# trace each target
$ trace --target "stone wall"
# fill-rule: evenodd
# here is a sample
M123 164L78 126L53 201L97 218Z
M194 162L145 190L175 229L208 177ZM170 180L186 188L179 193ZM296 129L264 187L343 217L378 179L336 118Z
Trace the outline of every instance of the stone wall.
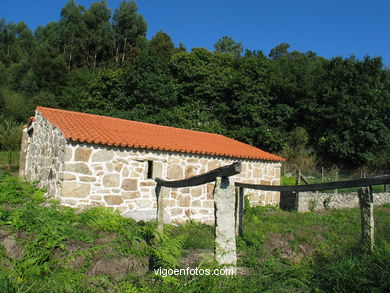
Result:
M29 133L24 128L21 156L21 163L20 167L25 170L20 170L19 175L29 181L39 181L40 187L46 188L49 196L56 198L60 191L60 176L63 166L65 153L64 153L66 141L61 132L44 118L40 113L36 113L32 127Z
M247 160L237 160L229 158L147 150L93 145L68 142L65 149L65 164L60 177L63 181L60 199L63 204L74 207L80 208L92 205L99 205L116 208L124 215L139 220L147 220L156 219L156 211L157 205L155 191L155 177L173 180L181 179L204 173L221 166L230 164L235 161L240 161L242 165L242 172L232 178L236 181L246 183L280 185L280 163L263 161ZM209 184L187 188L163 188L166 223L183 223L191 219L210 224L214 224L214 203L212 195L214 184ZM249 193L249 199L252 205L279 204L279 192L254 191ZM147 173L152 169L152 174Z
M313 210L336 209L351 208L355 208L359 207L359 201L358 197L357 192L349 193L340 193L336 194L332 193L301 192L300 192L297 197L295 201L295 209L299 212L307 212ZM386 203L390 203L390 193L374 193L374 205L381 205Z

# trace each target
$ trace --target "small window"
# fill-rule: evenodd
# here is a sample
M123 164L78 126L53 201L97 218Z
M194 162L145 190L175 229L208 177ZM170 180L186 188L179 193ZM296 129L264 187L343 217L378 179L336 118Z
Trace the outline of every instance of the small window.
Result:
M153 161L147 161L147 179L153 179Z

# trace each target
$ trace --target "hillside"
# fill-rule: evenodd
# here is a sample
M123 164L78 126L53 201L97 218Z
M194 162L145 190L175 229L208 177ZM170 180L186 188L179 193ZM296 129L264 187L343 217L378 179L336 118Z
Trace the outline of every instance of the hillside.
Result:
M238 241L239 269L236 277L212 276L160 276L153 271L159 268L215 268L212 257L214 235L212 227L192 223L182 226L167 226L164 235L155 234L155 223L138 223L120 216L109 210L97 207L82 211L61 207L56 202L43 198L44 192L27 183L22 183L15 177L0 175L0 292L238 292L386 292L390 287L390 206L375 207L377 248L371 256L359 250L360 225L358 209L301 214L286 212L273 207L250 208L245 211L244 234Z

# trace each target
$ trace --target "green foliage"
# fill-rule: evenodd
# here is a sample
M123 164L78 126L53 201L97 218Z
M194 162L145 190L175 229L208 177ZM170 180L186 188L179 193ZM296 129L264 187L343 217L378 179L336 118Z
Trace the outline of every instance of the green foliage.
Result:
M319 264L320 268L315 271L315 279L317 286L325 292L386 292L390 286L389 277L390 267L388 261L385 260L390 258L390 247L389 242L383 242L381 243L377 243L378 246L373 254L358 254L351 252L340 255L336 261L329 259L325 260L321 260Z
M218 40L218 42L214 44L215 51L219 53L230 54L236 58L240 57L243 51L242 43L234 41L231 37L225 36Z
M353 57L345 59L339 57L333 59L325 66L326 74L322 79L322 88L317 95L317 103L322 106L307 115L311 123L309 133L320 154L329 160L340 162L347 161L354 166L361 166L375 160L374 155L377 149L388 144L389 130L386 120L377 117L383 117L388 108L389 90L384 88L387 76L386 72L382 70L383 65L380 57L372 58L366 57L362 62Z
M66 68L66 63L63 56L59 56L55 49L48 42L43 42L38 45L34 51L31 59L32 65L32 71L33 76L32 78L40 92L45 92L51 95L59 95L62 91L67 82L67 78L68 74ZM48 98L42 97L42 99L36 99L35 105L45 106L44 104ZM55 106L55 103L51 103L46 106Z
M306 130L301 127L297 127L290 133L288 137L285 145L281 154L282 157L286 159L290 171L294 171L299 169L303 172L315 168L315 158L308 149L309 147L309 136Z
M270 51L269 57L273 59L279 59L283 57L285 57L289 55L288 48L289 50L290 45L286 43L281 43Z
M29 101L23 94L7 89L0 89L0 100L2 100L4 115L8 120L21 122L24 121L33 114L33 108Z
M21 182L18 178L4 175L0 175L0 205L7 203L15 204L24 203L28 199L30 199L37 203L43 202L43 194L42 190L37 190L34 186L30 184L25 182Z
M19 123L13 122L6 120L5 120L0 123L0 150L4 150L11 151L19 149L20 147L22 132L22 127Z
M212 252L214 238L213 227L192 223L180 226L165 225L163 234L156 233L156 223L139 223L122 217L111 210L99 206L82 212L60 206L55 202L43 198L43 191L12 176L0 176L0 223L2 235L12 235L23 249L19 260L10 259L0 244L0 292L222 292L253 292L253 288L262 292L385 292L389 286L390 274L389 218L390 210L389 206L375 207L377 247L373 254L365 254L358 249L360 230L360 211L356 209L301 214L285 212L274 206L247 208L245 212L243 237L237 239L239 258L238 266L247 268L247 273L232 277L209 275L160 277L151 272L147 275L136 278L129 276L119 281L103 276L91 276L85 272L92 259L110 253L107 257L124 256L152 256L152 268L178 268L183 248L187 251L202 249ZM68 266L76 255L85 260L85 265L77 269ZM70 252L69 242L82 244L79 251ZM214 270L216 266L203 262L198 268Z
M91 4L90 8L85 12L84 17L87 33L86 47L88 51L87 59L91 58L93 61L93 68L96 68L97 64L103 60L107 59L110 54L110 50L114 45L113 31L112 27L109 22L111 15L111 11L107 7L107 2L103 0Z
M296 177L292 176L282 176L281 179L281 185L295 185L296 183Z
M174 236L181 235L186 235L183 245L183 249L210 249L210 250L214 248L214 243L213 239L214 235L214 228L207 225L194 222L190 222L185 225L175 226L171 232Z
M74 0L69 0L66 4L61 11L61 18L59 22L58 28L58 32L60 37L61 49L65 58L68 68L77 67L81 64L83 56L82 55L85 50L85 41L86 25L83 16L84 11L84 7L77 5Z
M115 232L113 231L121 232L125 232L125 224L131 220L126 219L116 212L111 209L103 207L95 207L86 211L81 215L81 219L90 227L96 231Z
M290 44L282 43L272 49L268 57L258 50L246 50L244 56L242 44L227 36L222 37L215 45L215 53L199 47L188 53L182 43L176 49L169 35L160 30L150 40L146 40L147 24L134 1L122 1L114 11L109 10L106 0L98 0L85 9L73 0L69 0L61 11L59 21L38 27L33 34L24 22L14 23L0 19L0 117L21 122L31 115L35 106L40 105L81 111L222 134L284 156L291 162L292 168L306 169L318 162L325 166L336 165L341 168L355 168L366 166L374 170L385 172L389 169L388 149L390 142L389 124L390 72L384 65L380 57L358 59L354 57L325 59L310 51L306 52L290 51Z
M115 34L116 49L115 58L116 62L120 62L123 63L126 59L126 55L128 55L145 37L147 29L147 25L144 20L142 15L137 14L138 7L134 1L128 2L124 0L120 4L119 8L116 9L113 18L113 27Z
M21 143L22 130L22 126L18 123L14 122L11 122L7 120L3 120L0 124L0 167L6 169L10 171L17 168L19 164L18 159L19 152L17 151L20 147Z
M310 212L314 212L316 209L318 205L318 199L312 199L310 200L309 200L308 204L308 208Z
M225 124L229 125L228 135L242 141L264 149L275 151L280 151L285 134L285 128L291 113L291 108L287 105L279 102L271 93L268 85L270 82L270 63L262 53L255 55L246 55L239 64L231 83L231 99L228 99L228 111L224 116Z
M178 261L181 257L181 252L185 241L186 235L184 234L174 236L172 232L172 228L167 225L164 229L163 233L156 232L154 243L154 249L152 250L154 258L154 265L157 269L159 267L172 268L177 268L179 265Z
M168 58L172 56L175 50L174 45L169 35L166 33L162 31L158 31L154 37L151 40L149 44L149 49L152 54L155 55L159 56L163 58Z
M375 154L375 160L370 161L368 164L370 169L375 170L382 170L380 171L386 174L390 173L390 143L389 143L379 148L379 149Z
M122 77L124 73L122 69L104 69L95 73L88 83L83 92L79 93L80 98L79 100L81 105L79 105L83 111L88 111L94 113L109 113L112 115L115 110L115 105L120 103L125 97L125 85Z

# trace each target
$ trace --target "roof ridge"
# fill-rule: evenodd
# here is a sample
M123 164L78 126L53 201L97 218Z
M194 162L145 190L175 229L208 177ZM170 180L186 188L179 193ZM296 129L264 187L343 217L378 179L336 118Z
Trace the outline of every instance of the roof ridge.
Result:
M118 120L128 122L133 122L152 126L157 127L172 129L176 129L184 131L194 132L201 133L206 133L212 135L222 136L230 139L232 139L222 134L215 133L204 131L190 129L177 127L173 126L163 125L140 121L121 118L108 116L89 113L80 112L76 111L66 110L55 108L41 106L37 106L36 109L37 110L41 109L45 109L63 112L67 112L72 114L76 114L88 116L91 116L99 118L103 117L105 118Z

